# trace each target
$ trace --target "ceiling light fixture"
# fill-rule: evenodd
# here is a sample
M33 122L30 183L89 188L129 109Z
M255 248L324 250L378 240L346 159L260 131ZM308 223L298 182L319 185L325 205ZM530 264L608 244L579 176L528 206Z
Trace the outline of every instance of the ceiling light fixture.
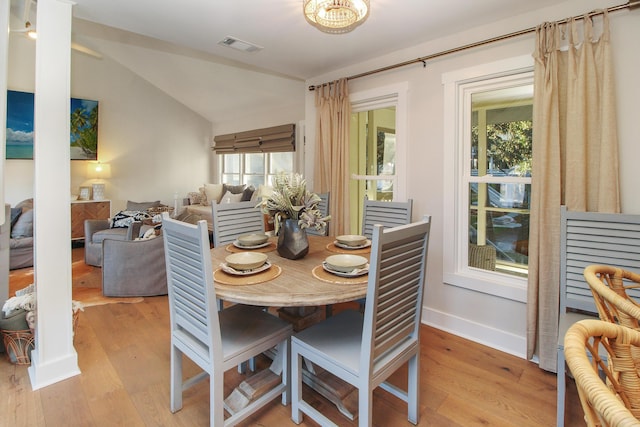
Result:
M361 24L368 18L370 11L370 0L303 0L303 9L306 20L312 25L321 31L332 34L341 34L349 32L353 30Z

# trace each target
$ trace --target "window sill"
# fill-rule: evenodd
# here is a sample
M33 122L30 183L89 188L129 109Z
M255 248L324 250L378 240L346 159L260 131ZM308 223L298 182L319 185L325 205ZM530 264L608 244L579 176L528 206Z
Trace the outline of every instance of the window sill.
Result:
M526 303L527 299L527 279L523 278L519 278L508 275L495 272L486 272L474 269L469 269L463 272L449 273L444 273L444 282L445 284L459 287L519 302Z

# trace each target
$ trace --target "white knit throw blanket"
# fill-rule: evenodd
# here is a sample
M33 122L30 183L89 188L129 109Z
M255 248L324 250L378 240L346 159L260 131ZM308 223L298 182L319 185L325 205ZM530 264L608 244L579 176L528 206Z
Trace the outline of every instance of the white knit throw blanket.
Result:
M36 303L34 283L22 289L16 291L16 296L8 299L4 304L2 310L7 317L13 310L24 309L29 312L35 310ZM72 300L72 310L75 314L78 310L84 311L84 305L78 301Z
M35 309L36 300L35 299L35 294L33 292L22 295L13 297L8 299L4 304L2 309L6 317L15 310L20 309L24 309L28 311L31 311Z

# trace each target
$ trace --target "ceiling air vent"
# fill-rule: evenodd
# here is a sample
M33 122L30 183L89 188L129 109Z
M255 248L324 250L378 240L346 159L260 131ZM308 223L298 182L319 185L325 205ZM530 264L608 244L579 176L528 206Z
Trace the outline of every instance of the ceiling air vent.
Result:
M236 49L241 51L248 52L254 52L259 51L263 49L263 47L244 41L238 39L230 36L225 37L225 38L218 42L218 44Z

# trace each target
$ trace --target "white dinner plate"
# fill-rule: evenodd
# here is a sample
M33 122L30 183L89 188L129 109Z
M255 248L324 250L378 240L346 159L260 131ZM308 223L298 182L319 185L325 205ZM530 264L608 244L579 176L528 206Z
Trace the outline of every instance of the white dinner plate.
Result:
M334 270L327 266L326 262L322 262L322 266L324 270L332 274L342 277L350 278L359 277L368 274L369 268L369 264L367 263L364 268L358 269L354 272L347 273Z
M346 245L342 243L341 243L336 240L333 242L335 246L343 249L350 250L362 249L371 246L372 242L368 238L365 243L362 245L354 246Z
M225 263L220 264L221 269L226 273L233 275L240 276L245 276L259 273L265 271L271 267L271 263L267 260L263 265L254 269L250 270L237 270L229 266Z
M270 245L271 242L268 241L264 243L256 245L246 246L240 244L238 240L235 240L233 243L234 246L240 249L257 249L265 247Z

